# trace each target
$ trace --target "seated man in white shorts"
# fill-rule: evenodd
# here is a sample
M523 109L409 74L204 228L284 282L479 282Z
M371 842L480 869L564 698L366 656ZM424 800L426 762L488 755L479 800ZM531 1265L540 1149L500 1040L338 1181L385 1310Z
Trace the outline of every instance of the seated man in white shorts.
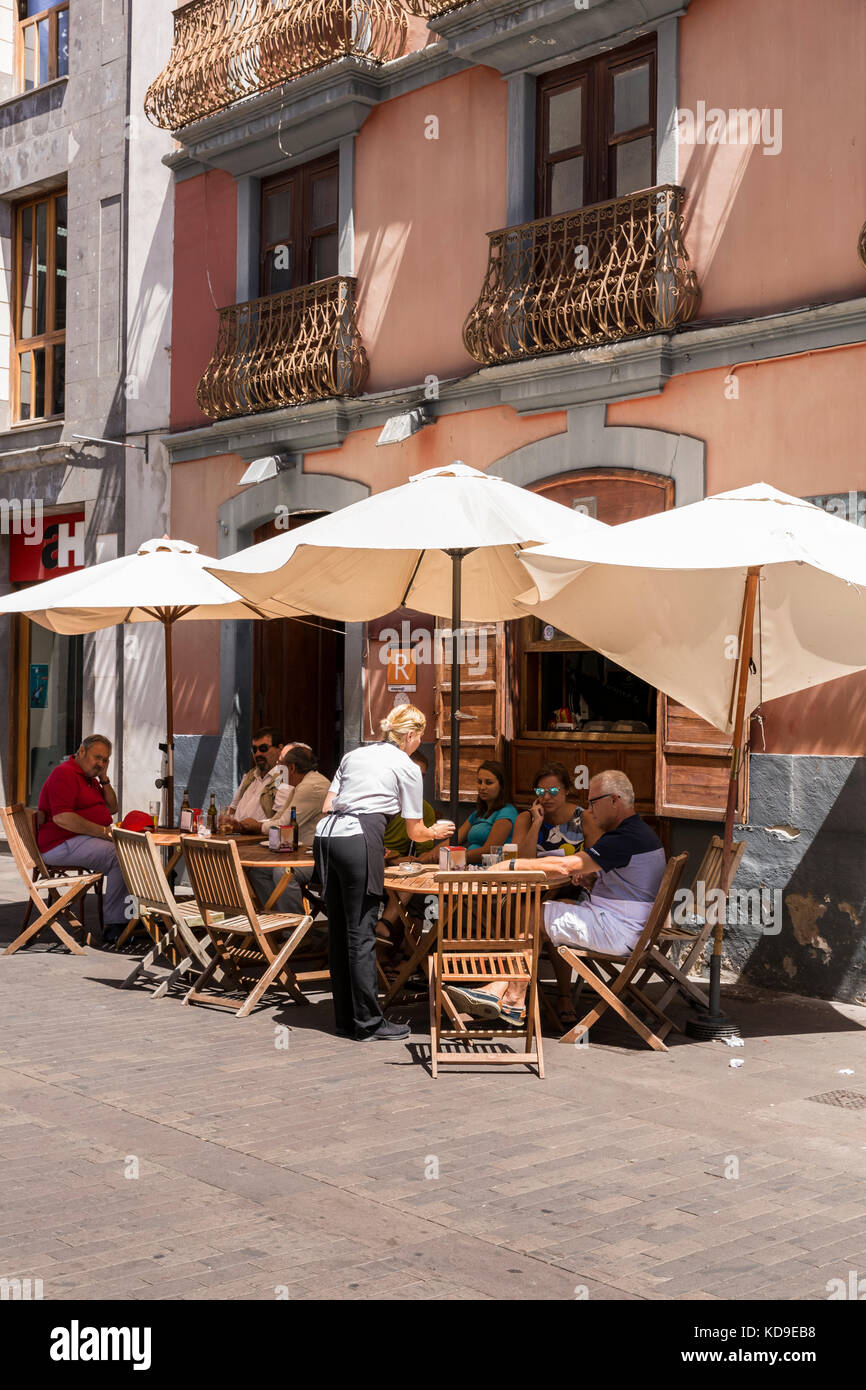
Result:
M552 879L569 880L577 886L591 888L591 897L585 901L556 900L545 903L543 930L554 947L569 945L626 954L634 947L648 919L665 870L665 852L655 832L635 813L633 785L624 773L613 769L594 776L589 787L588 807L602 833L591 847L565 859L523 859L514 861L515 870L540 870ZM479 1018L498 1018L515 1026L523 1026L525 985L496 982L476 991L450 987L448 992L458 1008ZM559 1022L566 1028L577 1022L571 1003L571 968L554 949L553 959L557 982Z

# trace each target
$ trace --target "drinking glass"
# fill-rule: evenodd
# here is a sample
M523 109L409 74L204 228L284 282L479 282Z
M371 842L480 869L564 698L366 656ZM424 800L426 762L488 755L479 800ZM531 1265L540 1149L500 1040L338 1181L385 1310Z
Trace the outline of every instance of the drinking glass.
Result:
M159 820L161 812L161 801L149 801L148 807L153 823L153 829L156 830L159 828Z

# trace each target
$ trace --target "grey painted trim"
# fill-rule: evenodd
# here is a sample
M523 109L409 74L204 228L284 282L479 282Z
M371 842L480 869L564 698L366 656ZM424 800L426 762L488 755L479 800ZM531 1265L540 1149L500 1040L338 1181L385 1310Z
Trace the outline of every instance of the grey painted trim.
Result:
M366 485L329 474L304 472L299 465L281 472L274 478L245 489L222 504L217 512L219 528L218 555L222 558L251 544L255 528L275 519L278 507L287 507L289 513L309 511L336 511L369 495L370 489Z
M258 179L251 177L242 177L237 180L237 303L244 303L259 296L259 258L261 211L261 185Z
M237 176L248 174L260 175L307 160L336 146L344 138L358 133L371 109L379 103L443 80L472 65L449 54L445 44L433 44L377 68L358 58L346 57L317 71L238 103L175 132L183 148L165 156L163 162L173 170L177 179L191 176L203 167L219 167Z
M678 151L676 140L676 113L678 104L679 30L679 18L671 17L659 25L657 32L657 100L656 119L657 141L656 184L677 183Z
M601 403L568 410L567 430L530 443L494 462L489 471L516 485L528 487L554 475L599 468L632 468L674 479L676 505L680 506L701 500L705 495L705 442L692 437L638 426L605 426L606 408Z
M430 30L446 39L451 54L496 69L504 74L547 71L587 58L607 48L628 43L667 20L685 14L690 0L591 0L585 9L577 10L573 0L478 0L430 20Z
M355 136L347 136L340 141L339 150L338 223L338 274L342 276L354 276L354 188Z
M344 664L344 753L351 751L364 741L363 663L365 623L345 623Z
M465 377L440 382L438 402L424 401L424 383L386 392L323 402L224 421L164 437L164 444L173 463L233 452L250 459L272 447L299 454L337 447L350 431L380 426L397 408L410 409L425 402L437 417L509 404L521 415L659 394L669 377L866 342L866 298L730 324L713 325L538 358L478 370Z
M509 76L507 80L507 226L514 226L532 220L535 214L536 79L525 72Z
M217 555L223 558L253 543L253 533L257 527L274 519L278 507L286 507L289 513L308 511L336 511L369 495L370 489L365 485L329 474L305 473L299 464L260 484L246 489L222 504L218 510L219 537ZM223 740L233 732L238 777L243 770L241 750L248 746L251 732L251 703L240 695L249 689L252 667L252 621L222 622L220 641L220 724ZM364 624L346 624L344 655L344 707L345 751L359 743L363 714L361 680Z

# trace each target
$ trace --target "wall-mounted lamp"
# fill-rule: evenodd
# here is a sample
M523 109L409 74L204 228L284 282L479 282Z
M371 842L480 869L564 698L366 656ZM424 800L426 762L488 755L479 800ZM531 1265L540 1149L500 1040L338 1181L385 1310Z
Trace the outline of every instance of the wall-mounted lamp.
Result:
M276 454L252 460L240 480L240 486L256 484L277 476L279 472L284 471L294 466L296 461L293 455L286 454Z
M402 442L433 422L425 406L420 406L414 409L404 413L390 417L386 422L377 441L377 446Z

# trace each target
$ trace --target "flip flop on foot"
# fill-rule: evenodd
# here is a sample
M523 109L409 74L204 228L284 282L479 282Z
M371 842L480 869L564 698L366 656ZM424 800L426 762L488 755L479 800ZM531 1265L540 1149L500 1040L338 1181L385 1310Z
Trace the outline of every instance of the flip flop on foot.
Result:
M476 1018L484 1020L496 1019L501 1016L501 1006L499 998L494 994L485 991L469 989L448 984L444 989L453 1002L461 1012L465 1012Z

